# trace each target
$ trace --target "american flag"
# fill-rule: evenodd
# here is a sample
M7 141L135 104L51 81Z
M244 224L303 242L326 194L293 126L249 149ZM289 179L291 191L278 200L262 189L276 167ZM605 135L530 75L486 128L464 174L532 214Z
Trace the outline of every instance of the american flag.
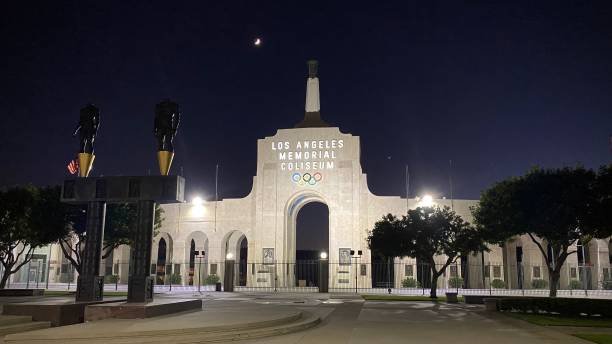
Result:
M79 168L78 162L76 159L72 159L67 166L68 171L72 174L76 174L77 173Z

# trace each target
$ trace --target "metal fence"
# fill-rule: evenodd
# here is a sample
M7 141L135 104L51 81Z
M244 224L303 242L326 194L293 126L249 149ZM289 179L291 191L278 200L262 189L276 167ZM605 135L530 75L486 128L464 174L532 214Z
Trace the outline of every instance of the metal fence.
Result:
M151 263L151 275L155 277L157 292L214 291L220 282L225 290L242 291L287 292L320 292L387 293L413 295L428 295L431 284L432 269L429 265L415 262L374 262L362 263L357 261L335 262L324 260L309 260L289 262L249 262L245 260L213 262L196 260L191 262L171 262ZM548 269L545 265L527 264L504 265L495 263L469 264L461 262L448 266L436 281L440 294L451 290L463 295L477 294L498 295L524 295L529 296L548 295L549 283ZM562 268L558 296L612 297L612 282L609 263L598 266L567 264ZM8 288L45 288L59 290L76 290L77 274L71 264L48 263L40 259L35 259L10 278ZM105 290L126 291L129 274L129 263L116 261L103 262L102 271L105 276ZM442 268L441 264L436 266L436 270Z

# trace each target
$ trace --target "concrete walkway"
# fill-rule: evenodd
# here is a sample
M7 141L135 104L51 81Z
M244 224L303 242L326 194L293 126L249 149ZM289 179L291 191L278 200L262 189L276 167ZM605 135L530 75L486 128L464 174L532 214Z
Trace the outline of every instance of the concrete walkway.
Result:
M208 293L200 296L204 301L203 311L136 320L109 319L82 324L30 332L38 338L56 338L68 336L83 336L83 342L88 342L87 337L117 333L157 331L169 331L165 342L196 343L198 338L181 337L181 332L192 332L205 327L212 329L216 326L243 327L247 323L291 317L299 313L307 317L321 319L321 324L310 323L311 328L288 334L236 342L241 344L266 343L278 344L307 343L366 343L370 344L397 343L436 343L457 344L492 343L496 344L513 343L527 344L546 343L590 343L557 330L535 325L497 313L486 312L481 305L452 304L423 302L366 302L357 296L328 294L236 293ZM141 342L122 338L121 343ZM279 328L282 324L270 326ZM283 333L281 329L274 334Z
M456 344L493 343L497 344L512 343L528 344L543 343L590 343L580 339L560 332L494 313L485 312L481 306L437 304L425 302L348 302L337 305L318 327L297 333L262 340L242 341L241 344L254 343L288 344L297 343L303 344L308 343L349 343L353 344L366 343L382 344L387 343L443 343Z

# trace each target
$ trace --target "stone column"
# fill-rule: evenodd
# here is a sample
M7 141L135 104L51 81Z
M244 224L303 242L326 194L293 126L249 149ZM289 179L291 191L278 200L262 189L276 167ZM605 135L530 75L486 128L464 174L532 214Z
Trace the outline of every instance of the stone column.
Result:
M151 252L152 247L153 231L155 212L155 201L138 201L137 206L137 224L133 248L131 251L131 258L130 275L128 279L128 302L148 302L153 300L153 277L150 276Z
M233 292L234 290L235 274L235 260L231 259L227 259L226 261L225 259L224 270L223 290L226 292Z
M88 203L86 217L86 242L85 251L82 260L81 272L77 281L77 286L76 301L97 301L103 299L103 276L100 276L100 266L104 232L106 203L102 201L93 201Z

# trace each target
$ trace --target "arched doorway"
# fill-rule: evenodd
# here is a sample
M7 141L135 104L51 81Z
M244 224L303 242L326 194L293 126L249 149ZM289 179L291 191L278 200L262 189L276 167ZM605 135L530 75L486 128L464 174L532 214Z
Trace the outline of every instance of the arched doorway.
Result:
M235 262L233 268L226 271L231 271L234 276L233 282L235 286L247 286L248 270L248 240L245 234L237 229L227 234L223 241L223 252L226 262L231 261ZM227 269L226 265L225 267L220 267L224 270Z
M156 268L156 284L161 284L162 286L165 282L165 269L166 265L167 249L166 241L164 238L160 238L158 245L158 250Z
M243 235L240 241L239 246L239 254L237 262L238 262L238 281L237 286L247 286L247 275L248 265L247 261L248 253L248 242L247 237Z
M200 231L192 231L185 239L185 252L184 261L187 262L186 270L183 274L184 278L184 283L188 285L196 285L199 283L203 283L208 275L208 258L210 254L208 250L208 238L204 232Z
M328 254L329 250L329 209L327 205L319 201L312 201L301 206L297 213L296 221L295 248L295 287L318 287L320 284L319 277L319 260L322 253Z
M155 284L162 284L169 283L172 274L173 252L173 239L168 232L161 232L154 238L153 242L151 256L151 274L155 274Z
M287 260L278 266L278 286L292 288L316 288L322 286L325 291L329 283L329 270L339 267L338 260L339 252L329 252L331 220L332 209L321 195L316 190L308 189L299 192L288 200L285 210L286 223L285 227L283 253ZM323 251L329 259L325 261L324 275L319 276L321 262L320 256ZM298 239L298 215L300 219L300 236ZM308 232L314 229L314 234ZM302 209L306 210L302 213Z

